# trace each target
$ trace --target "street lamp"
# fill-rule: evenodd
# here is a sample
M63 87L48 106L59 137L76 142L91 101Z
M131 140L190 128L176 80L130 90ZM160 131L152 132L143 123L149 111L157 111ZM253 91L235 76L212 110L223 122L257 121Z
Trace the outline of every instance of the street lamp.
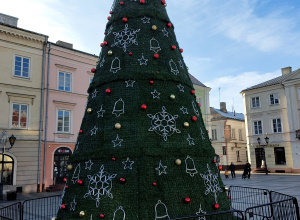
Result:
M266 175L268 175L268 171L267 167L266 158L265 147L268 146L269 141L269 137L266 136L264 139L265 139L266 145L263 145L262 146L260 137L257 138L258 145L261 147L263 147L264 151L264 155L265 169Z
M3 180L4 166L4 156L6 145L7 139L9 139L10 147L6 149L8 150L12 148L16 140L16 136L15 138L13 134L8 138L7 133L6 131L2 131L1 135L0 136L0 144L4 146L0 147L2 148L2 160L1 175L1 179L0 179L2 184L3 184Z

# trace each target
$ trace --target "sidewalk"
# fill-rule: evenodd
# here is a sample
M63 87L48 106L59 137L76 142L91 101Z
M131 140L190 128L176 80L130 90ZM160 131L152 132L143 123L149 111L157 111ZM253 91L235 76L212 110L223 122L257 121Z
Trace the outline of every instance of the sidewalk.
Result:
M7 194L3 195L3 201L0 200L0 208L3 207L8 206L15 203L20 202L24 202L22 201L33 199L52 196L59 195L61 195L62 192L40 192L42 193L38 193L22 194L18 193L17 195L17 199L12 201L6 201L6 195Z
M229 177L227 180L225 177L224 172L221 172L221 176L223 181L226 186L239 186L257 188L266 189L275 191L292 196L296 197L298 201L299 204L300 202L300 174L280 173L272 173L267 175L265 174L252 174L251 172L251 178L249 179L242 179L242 171L237 171L236 174L236 178L232 179L230 174L229 172Z

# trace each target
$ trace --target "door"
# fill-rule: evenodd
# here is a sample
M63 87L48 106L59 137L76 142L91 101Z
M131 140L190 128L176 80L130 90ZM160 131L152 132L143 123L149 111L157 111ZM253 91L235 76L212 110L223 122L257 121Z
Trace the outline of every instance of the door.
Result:
M262 148L255 148L256 162L256 168L261 168L262 162L263 159L264 161L264 149Z
M70 157L72 153L70 149L65 147L63 147L56 150L54 156L54 168L53 172L54 176L54 185L64 183L63 179L67 176L67 167L69 163Z

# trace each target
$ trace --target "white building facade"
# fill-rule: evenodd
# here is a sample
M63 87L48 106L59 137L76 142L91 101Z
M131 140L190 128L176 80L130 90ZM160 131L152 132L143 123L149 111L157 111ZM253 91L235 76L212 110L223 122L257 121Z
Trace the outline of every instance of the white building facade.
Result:
M290 67L282 68L282 76L273 79L251 87L242 91L245 113L245 118L247 142L247 146L249 154L249 160L254 170L259 171L265 169L265 164L267 164L267 168L269 172L287 172L300 173L300 141L297 137L297 132L300 128L300 69L292 72ZM260 146L258 142L258 137L260 140Z

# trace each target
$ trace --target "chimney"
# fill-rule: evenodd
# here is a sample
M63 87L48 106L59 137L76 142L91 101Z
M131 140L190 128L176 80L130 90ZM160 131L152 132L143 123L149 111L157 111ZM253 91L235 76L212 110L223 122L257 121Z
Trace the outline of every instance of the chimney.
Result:
M282 75L284 75L288 74L292 72L292 67L286 67L281 69L282 73Z
M0 23L4 23L4 24L12 26L17 27L18 18L11 16L0 13Z
M227 113L226 104L226 102L220 102L220 110L225 113Z
M66 48L73 49L73 44L72 44L62 41L61 42L60 40L56 42L56 44L62 46Z

